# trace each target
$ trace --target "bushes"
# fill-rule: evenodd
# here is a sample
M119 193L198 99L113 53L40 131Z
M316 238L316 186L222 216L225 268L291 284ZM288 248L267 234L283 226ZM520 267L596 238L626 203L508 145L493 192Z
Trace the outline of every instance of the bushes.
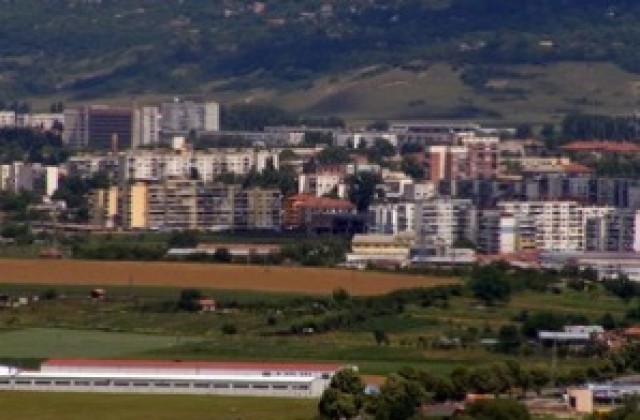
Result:
M107 243L105 244L95 244L91 245L75 246L73 250L73 254L74 258L84 259L107 260L121 260L144 261L154 261L163 259L167 251L164 246L155 244L141 244Z

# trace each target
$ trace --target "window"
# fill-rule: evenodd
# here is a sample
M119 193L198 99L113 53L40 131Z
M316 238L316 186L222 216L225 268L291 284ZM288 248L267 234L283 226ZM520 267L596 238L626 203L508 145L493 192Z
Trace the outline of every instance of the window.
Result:
M147 382L134 382L133 385L135 387L148 387L149 385L149 383Z
M159 388L166 388L170 387L170 383L166 382L157 382L159 383L155 383L155 386Z
M35 385L51 385L51 381L44 381L40 380L42 381L35 381Z
M8 380L0 380L0 385L6 385L10 384L10 381Z
M289 389L289 386L287 385L273 385L273 389L276 390L285 390Z
M55 385L60 386L70 386L71 384L71 382L69 381L55 381Z
M174 388L189 388L190 386L190 384L188 383L176 382L178 383L174 383Z
M31 385L32 383L31 381L27 380L18 380L14 383L17 385Z
M76 386L90 386L90 382L88 381L75 381L74 384Z
M269 386L265 384L254 384L253 387L253 389L269 389Z
M100 387L104 387L112 385L110 380L100 380L98 381L94 381L94 386Z
M249 385L247 384L243 384L237 383L239 384L233 384L233 388L236 389L245 389L249 388Z
M217 383L213 385L214 388L219 389L227 389L231 386L229 384L223 383Z
M209 383L195 383L194 386L194 388L208 388L210 387Z
M126 381L115 381L114 384L114 386L119 387L128 387L130 386L130 382Z

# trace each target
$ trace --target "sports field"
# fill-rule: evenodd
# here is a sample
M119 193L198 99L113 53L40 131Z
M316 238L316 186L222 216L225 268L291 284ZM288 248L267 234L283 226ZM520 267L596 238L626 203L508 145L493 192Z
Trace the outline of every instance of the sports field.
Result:
M123 395L74 393L0 392L0 405L3 419L73 420L77 419L108 420L137 420L141 419L166 420L214 419L253 420L279 420L314 419L317 401L302 399L255 398L206 396L142 395Z
M317 268L257 266L161 262L123 262L56 260L0 260L0 283L8 284L89 285L103 286L116 285L192 287L229 290L254 290L276 292L287 292L313 294L327 294L338 288L343 288L353 294L360 295L371 295L382 294L402 288L427 287L455 283L456 279L360 271Z

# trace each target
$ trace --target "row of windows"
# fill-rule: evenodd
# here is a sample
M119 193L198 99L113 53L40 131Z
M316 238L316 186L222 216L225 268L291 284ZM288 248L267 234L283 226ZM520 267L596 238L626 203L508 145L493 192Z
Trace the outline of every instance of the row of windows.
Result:
M270 384L223 383L209 382L184 382L162 381L134 381L112 380L96 380L92 381L80 380L71 381L69 380L28 380L18 379L14 380L4 379L0 381L0 386L6 385L29 386L71 386L86 387L90 386L99 387L138 387L173 388L218 389L247 389L266 390L270 389L277 390L309 390L309 385Z

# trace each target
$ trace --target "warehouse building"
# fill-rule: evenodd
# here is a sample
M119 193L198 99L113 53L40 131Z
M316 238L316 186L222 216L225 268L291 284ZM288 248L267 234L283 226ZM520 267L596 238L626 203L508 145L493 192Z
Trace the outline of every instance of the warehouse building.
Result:
M192 394L313 398L319 397L328 385L333 375L346 366L330 364L306 364L219 362L139 361L109 360L50 360L43 363L39 371L22 370L7 366L0 367L0 390L84 392Z

